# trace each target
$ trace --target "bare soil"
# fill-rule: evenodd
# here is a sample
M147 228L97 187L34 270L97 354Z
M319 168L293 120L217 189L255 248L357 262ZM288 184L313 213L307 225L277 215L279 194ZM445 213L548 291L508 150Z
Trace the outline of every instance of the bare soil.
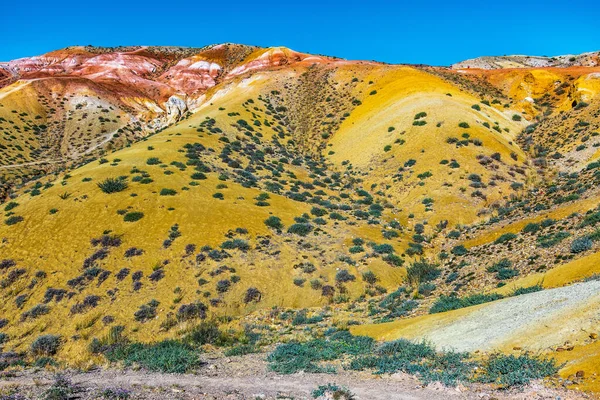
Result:
M309 374L279 375L268 371L264 353L232 358L205 359L206 365L196 374L166 374L141 371L112 369L87 372L70 371L65 373L80 389L76 396L81 400L102 399L103 390L116 388L130 390L132 399L164 400L219 399L310 399L312 391L320 385L330 383L346 387L360 400L397 400L494 399L500 400L509 399L527 400L532 399L589 399L593 396L559 388L553 389L546 387L539 381L524 388L507 391L495 390L489 386L473 385L451 388L438 384L422 385L416 377L405 374L378 376L365 372L341 371L337 374ZM29 399L40 399L44 392L53 382L54 376L53 372L27 370L0 379L0 394L18 393Z

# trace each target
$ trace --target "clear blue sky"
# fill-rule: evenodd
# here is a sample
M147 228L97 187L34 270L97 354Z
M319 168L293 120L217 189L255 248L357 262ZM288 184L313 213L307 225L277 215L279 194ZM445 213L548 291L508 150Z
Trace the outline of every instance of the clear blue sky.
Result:
M445 65L476 56L514 54L553 55L600 50L600 2L591 0L569 1L560 0L451 1L431 0L427 2L412 0L407 2L374 0L316 1L271 0L221 1L138 0L62 1L12 1L9 7L4 7L0 32L0 61L39 54L71 45L115 46L120 45L171 45L200 47L212 43L232 42L265 46L285 46L304 52L333 55L349 59L375 60L393 63L417 63Z

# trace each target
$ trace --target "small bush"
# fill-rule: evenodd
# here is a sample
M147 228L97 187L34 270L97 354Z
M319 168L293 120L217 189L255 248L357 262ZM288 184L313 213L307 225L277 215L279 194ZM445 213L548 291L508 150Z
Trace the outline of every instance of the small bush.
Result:
M244 296L243 302L247 304L251 302L258 302L262 299L262 294L257 288L251 287L252 288L248 288Z
M523 386L536 379L540 379L557 374L559 367L553 359L546 359L539 356L534 356L529 353L525 353L517 356L513 355L496 354L490 357L484 365L482 373L479 379L481 382L497 384L504 388L516 386Z
M61 337L56 335L43 335L36 338L30 347L30 352L35 356L50 356L55 355L60 347L61 343Z
M336 281L336 282L341 283L353 281L357 278L354 275L350 274L348 270L341 270L337 272L335 277Z
M494 241L494 244L503 244L508 242L516 238L518 236L515 234L510 232L508 233L503 234Z
M180 374L189 372L201 365L197 352L191 346L178 341L168 340L152 344L146 344L138 343L115 346L104 353L108 360L112 362L122 361L126 368L136 364L150 371L169 373L178 373Z
M312 392L312 397L316 399L322 398L324 399L347 400L353 400L357 398L354 395L349 389L341 387L331 384L321 385L316 389Z
M535 233L539 231L540 229L540 224L536 223L528 223L522 230L521 232L526 233Z
M107 388L109 389L105 389L102 393L102 397L105 399L110 400L128 400L131 396L131 392L125 389L119 388Z
M128 185L123 179L117 178L108 178L103 181L97 184L101 191L107 194L109 194L123 191L123 190L127 189Z
M269 216L264 222L266 226L271 228L280 230L284 227L282 223L280 218L275 216Z
M449 296L443 295L434 303L429 312L431 314L444 312L463 308L498 300L503 298L503 296L499 294L477 294L461 298L454 296Z
M302 236L306 236L311 232L313 228L311 224L305 223L295 223L288 228L288 233L296 234L297 235Z
M143 218L144 217L144 213L142 212L129 212L124 215L124 221L127 222L134 222L139 220Z
M410 265L407 269L407 279L410 284L415 287L424 282L428 282L434 280L440 276L441 272L437 265L430 263L423 259L419 260L421 261L416 261Z
M160 196L173 196L177 194L177 191L173 189L166 188L162 188L160 192Z
M21 216L20 216L15 215L11 216L5 220L5 224L9 226L14 225L18 223L23 221L25 219Z
M152 158L148 158L146 162L147 165L156 165L161 164L161 162L159 158L155 157L150 157Z
M591 249L593 245L593 241L588 237L581 237L573 240L571 244L570 249L571 253L580 253Z

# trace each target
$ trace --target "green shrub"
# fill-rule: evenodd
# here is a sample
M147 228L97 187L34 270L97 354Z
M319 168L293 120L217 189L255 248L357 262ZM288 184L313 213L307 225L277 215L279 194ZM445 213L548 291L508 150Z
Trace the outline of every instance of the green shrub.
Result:
M571 244L570 249L571 253L580 253L591 249L593 245L592 241L589 237L585 236L584 237L580 237L573 240Z
M542 284L538 284L533 286L527 287L521 287L514 290L509 296L515 296L532 293L537 292L543 290Z
M35 356L48 356L55 355L60 347L61 343L61 337L56 335L43 335L36 338L32 343L30 347L30 352Z
M316 399L319 398L323 398L339 400L355 400L356 398L352 392L349 389L341 387L329 383L326 385L321 385L316 389L312 392L312 397Z
M438 298L430 309L429 313L431 314L444 312L463 308L498 300L503 298L503 296L499 294L476 294L461 298L460 297L443 295Z
M457 256L462 256L467 254L468 252L468 250L462 245L457 245L451 249L451 253Z
M242 344L230 348L225 351L224 355L228 357L237 356L241 356L249 354L257 353L259 351L254 345L250 344Z
M515 234L510 232L508 233L503 234L494 241L494 244L503 244L508 242L516 238L518 236Z
M128 185L123 179L119 178L108 178L97 184L101 191L107 194L109 194L123 191L123 190L127 189Z
M279 230L283 228L284 227L282 223L280 218L275 216L269 216L264 222L266 226L275 229Z
M552 234L539 236L537 239L537 246L543 248L548 248L552 247L556 245L565 239L571 236L570 232L560 231Z
M329 361L334 360L344 355L353 355L364 354L372 350L375 342L372 338L357 336L352 336L348 331L340 331L332 335L326 339L317 339L302 343L293 342L280 345L267 357L270 369L281 374L292 374L300 371L317 373L321 372L333 372L333 367L323 367L317 364L322 361Z
M197 172L191 175L191 179L196 180L203 180L207 179L207 176L203 173L201 172Z
M349 271L344 269L345 270L339 270L336 274L335 278L337 283L343 283L353 281L357 278L355 276L349 273Z
M178 341L169 340L151 344L134 343L132 344L124 344L112 347L104 353L108 360L112 362L122 362L127 367L137 364L150 371L168 373L186 373L191 371L201 365L198 355L198 352L189 345Z
M410 284L415 287L424 282L428 282L434 280L440 276L441 272L437 265L429 263L424 258L419 261L414 261L407 269L407 279Z
M173 196L177 194L177 191L173 189L166 188L162 188L160 192L160 196Z
M522 230L521 232L526 233L535 233L539 231L540 229L540 224L536 223L528 223Z
M309 234L312 230L313 229L312 225L311 225L307 223L295 223L288 228L288 233L296 234L297 235L301 236L305 236Z
M504 388L516 386L523 386L536 379L541 379L549 376L554 375L558 372L559 367L553 359L546 359L540 356L531 355L530 352L516 356L514 355L494 354L484 363L483 368L478 380L485 383L492 383L497 384Z
M144 217L144 213L142 212L129 212L124 215L124 221L127 222L134 222L139 220L143 218Z
M7 205L4 207L4 211L8 212L15 208L20 204L14 201L11 201L5 204Z
M147 165L156 165L161 164L161 162L159 158L155 157L150 157L152 158L148 158L146 162Z
M21 216L20 216L15 215L11 216L5 220L5 224L9 226L14 225L18 223L23 221L25 219Z
M454 385L460 381L467 381L471 375L474 366L473 362L468 361L468 354L451 352L445 353L439 353L427 342L413 343L403 338L395 341L382 344L375 350L374 354L355 358L350 363L349 368L353 370L359 370L372 369L378 374L402 372L414 374L418 374L422 381L426 383L434 381L439 381L447 385Z

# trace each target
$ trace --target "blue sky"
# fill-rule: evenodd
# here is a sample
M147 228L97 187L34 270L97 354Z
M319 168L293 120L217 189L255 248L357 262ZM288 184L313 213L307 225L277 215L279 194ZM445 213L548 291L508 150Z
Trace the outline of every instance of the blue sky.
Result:
M600 2L585 0L570 2L553 0L519 1L510 0L493 2L467 0L453 1L406 2L373 0L317 1L270 0L236 1L137 1L66 1L54 2L32 0L27 2L12 2L10 8L5 8L0 27L0 61L39 54L71 45L115 46L120 45L171 45L200 47L212 43L232 42L265 46L284 46L309 53L333 55L349 59L377 60L392 63L421 63L435 65L448 65L464 59L485 55L526 54L537 55L553 55L600 50Z

